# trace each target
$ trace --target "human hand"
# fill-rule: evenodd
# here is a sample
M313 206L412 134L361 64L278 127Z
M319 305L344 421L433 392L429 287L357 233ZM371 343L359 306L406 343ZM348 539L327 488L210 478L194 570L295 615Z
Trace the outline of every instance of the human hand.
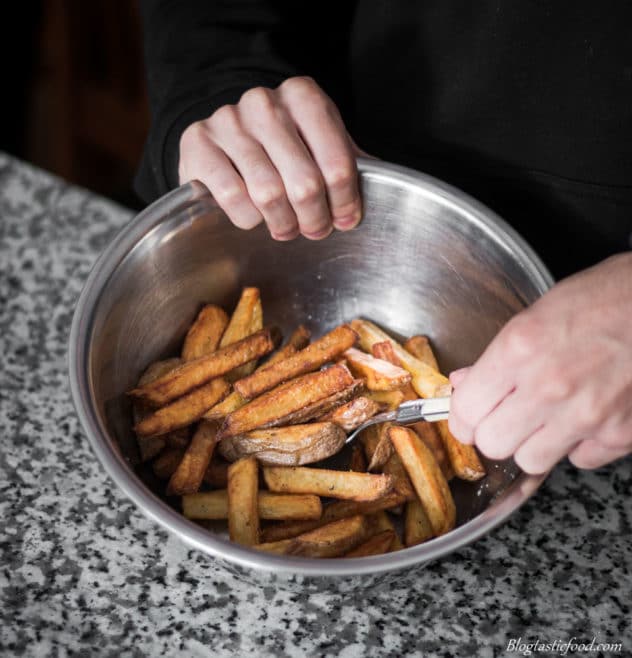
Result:
M276 89L257 87L245 92L236 105L226 105L216 110L209 118L194 123L185 130L180 140L179 183L197 179L204 183L233 223L240 228L250 229L265 220L273 239L290 240L301 234L310 239L323 239L334 229L347 230L357 225L361 218L361 205L355 160L356 155L362 154L348 134L336 106L312 79L296 76L287 80Z
M563 280L530 307L508 322L472 368L455 371L450 378L454 388L449 425L452 432L463 443L475 443L482 453L492 459L503 459L513 455L516 462L526 473L545 473L566 455L579 468L596 468L632 452L632 254L626 253L611 258L594 267Z

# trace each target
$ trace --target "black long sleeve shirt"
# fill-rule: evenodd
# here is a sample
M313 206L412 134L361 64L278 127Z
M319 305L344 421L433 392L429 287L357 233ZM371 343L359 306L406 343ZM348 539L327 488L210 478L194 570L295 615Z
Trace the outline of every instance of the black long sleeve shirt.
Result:
M227 103L236 103L243 92L254 86L275 87L287 78L299 74L312 76L338 104L350 134L363 149L383 159L414 167L455 184L493 208L527 238L558 277L632 247L632 3L585 0L568 3L551 0L504 2L489 0L461 3L444 0L368 0L302 3L267 0L144 0L145 49L153 123L137 179L137 191L148 202L177 185L178 143L183 129Z

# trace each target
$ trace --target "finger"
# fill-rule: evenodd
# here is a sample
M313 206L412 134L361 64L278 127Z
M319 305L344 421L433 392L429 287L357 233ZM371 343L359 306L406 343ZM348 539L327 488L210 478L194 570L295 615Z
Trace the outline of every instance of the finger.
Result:
M469 367L465 367L454 371L449 375L450 382L453 388L456 388L464 379L470 369Z
M543 404L534 404L534 396L528 393L524 386L515 390L504 398L497 407L490 412L474 429L475 444L483 454L492 459L505 459L510 456L545 423L548 407Z
M182 143L179 171L181 184L196 179L201 181L208 189L218 204L227 215L233 224L242 229L251 229L263 221L263 216L254 205L250 199L246 185L225 154L209 139L207 134L202 131L198 131Z
M594 469L610 463L631 453L629 447L613 447L607 446L594 439L581 441L568 455L569 459L577 468L586 469Z
M533 369L530 360L537 356L533 352L531 335L534 330L530 321L513 319L492 342L463 379L452 395L451 412L455 413L460 434L459 439L465 442L472 440L475 427L516 388L518 372L522 370L519 366L526 360L529 370Z
M359 224L362 214L362 209L355 156L352 143L336 107L312 82L295 80L292 85L281 85L279 91L283 103L298 129L299 134L311 153L324 179L328 202L334 226L341 230L348 230Z
M238 111L232 106L224 106L213 115L213 138L230 159L242 177L251 200L263 217L273 238L281 240L292 239L298 235L298 220L288 200L282 179L262 146L242 128Z
M323 179L320 171L287 112L278 106L272 92L261 87L246 92L240 101L239 111L243 116L243 124L248 126L248 131L262 146L281 177L290 203L296 216L301 233L310 239L322 239L333 230L332 222Z
M578 442L576 437L564 434L564 428L557 423L552 423L541 428L523 442L514 454L514 462L525 472L533 475L546 473L571 451Z

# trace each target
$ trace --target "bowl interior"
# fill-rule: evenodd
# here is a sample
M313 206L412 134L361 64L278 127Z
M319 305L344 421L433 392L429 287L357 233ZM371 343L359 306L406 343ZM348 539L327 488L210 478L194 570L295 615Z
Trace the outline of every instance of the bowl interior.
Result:
M261 289L265 323L279 326L286 335L301 322L305 323L317 337L339 323L361 316L372 320L399 337L420 333L430 335L444 372L472 363L507 320L543 293L549 285L548 274L526 245L483 206L433 179L398 169L365 163L360 167L365 216L360 226L351 232L337 233L318 243L301 238L285 244L270 240L263 225L247 233L233 227L200 184L179 191L178 203L159 202L136 219L102 258L91 283L92 300L83 304L87 331L85 358L89 403L107 441L118 450L131 471L138 468L136 446L131 431L130 403L123 394L135 384L146 366L157 359L177 355L187 329L202 304L213 303L232 309L243 286L257 286ZM460 525L476 516L513 481L518 471L511 462L489 464L490 475L479 483L453 482ZM142 469L147 487L161 496L160 486Z

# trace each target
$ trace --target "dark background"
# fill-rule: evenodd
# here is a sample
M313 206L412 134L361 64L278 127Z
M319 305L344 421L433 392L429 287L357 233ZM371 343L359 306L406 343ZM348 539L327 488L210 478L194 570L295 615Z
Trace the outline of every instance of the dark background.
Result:
M132 188L133 179L149 124L143 64L141 27L137 0L18 0L2 19L0 51L4 73L0 135L0 150L6 151L77 184L136 208L141 205Z

